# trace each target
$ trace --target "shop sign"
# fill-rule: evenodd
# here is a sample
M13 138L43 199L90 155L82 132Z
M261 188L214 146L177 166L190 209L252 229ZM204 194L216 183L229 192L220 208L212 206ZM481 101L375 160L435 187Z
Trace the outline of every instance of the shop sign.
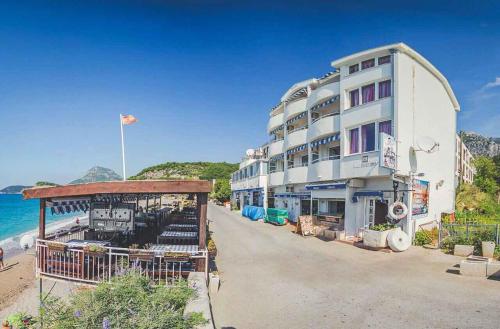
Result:
M379 162L381 167L392 169L396 169L396 143L394 137L388 134L384 133L380 133L380 158Z
M421 180L414 179L412 183L413 194L412 199L412 217L424 217L428 214L429 200L429 182Z

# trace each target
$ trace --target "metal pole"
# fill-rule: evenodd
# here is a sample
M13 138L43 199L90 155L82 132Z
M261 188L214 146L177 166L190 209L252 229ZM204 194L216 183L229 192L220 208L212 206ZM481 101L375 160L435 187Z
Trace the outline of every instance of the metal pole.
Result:
M123 122L123 118L121 113L120 115L120 119L121 137L122 157L122 161L123 177L123 181L126 181L126 174L125 159L124 140Z
M43 328L43 292L42 283L42 279L40 276L39 281L39 306L40 324L40 328L44 329Z

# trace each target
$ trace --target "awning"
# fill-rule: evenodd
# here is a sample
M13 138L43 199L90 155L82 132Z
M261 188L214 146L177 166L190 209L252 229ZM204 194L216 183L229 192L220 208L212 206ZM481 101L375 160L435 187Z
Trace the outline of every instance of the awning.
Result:
M313 148L317 146L326 144L331 143L331 142L340 140L340 133L336 133L336 134L319 139L314 141L310 143L311 148Z
M310 199L311 195L310 192L287 192L285 193L275 193L274 196L276 198L295 198L306 199Z
M282 153L275 155L269 158L269 161L273 161L282 160L284 157L283 153Z
M331 104L340 98L340 95L336 95L332 97L310 108L311 111L316 111Z
M239 192L263 192L263 188L261 187L259 188L253 188L243 189L235 190L231 191L234 193Z
M288 125L306 116L307 115L307 111L304 111L300 113L291 118L292 119L287 120L286 124Z
M304 145L300 145L291 149L287 150L287 155L293 154L301 151L306 149L307 145L308 144L302 144Z
M331 71L325 74L321 77L318 79L321 80L325 79L338 72L339 71Z
M281 130L283 130L284 126L283 124L279 126L278 127L273 129L274 130L271 130L269 134L271 135L276 133L277 132Z
M335 189L345 189L346 187L346 183L329 183L327 184L322 184L306 185L306 190L316 190Z
M358 191L353 194L352 201L354 203L358 202L359 197L365 197L369 196L374 197L378 197L382 200L384 200L383 193L383 191Z
M50 207L52 215L56 214L56 215L69 213L76 212L86 212L90 207L90 198L81 198L77 199L66 199L54 200L46 203L46 207Z
M307 95L307 87L303 87L291 95L287 100L287 101L291 101L305 96Z

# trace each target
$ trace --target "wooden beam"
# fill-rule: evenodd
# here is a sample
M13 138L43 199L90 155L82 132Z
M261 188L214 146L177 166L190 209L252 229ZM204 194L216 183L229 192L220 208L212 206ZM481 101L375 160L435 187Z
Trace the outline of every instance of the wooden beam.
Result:
M197 206L199 222L199 232L198 236L199 240L199 250L206 250L207 221L207 209L208 193L198 193L196 197L197 201ZM202 259L197 259L197 271L202 272L205 270L205 261Z
M45 235L46 215L46 200L44 199L40 199L39 212L39 231L38 238L41 239L45 239Z
M201 193L209 193L211 190L211 182L204 180L179 180L175 181L155 180L141 181L124 181L102 182L61 186L47 187L36 187L23 190L23 195L25 199L42 198L67 197L85 196L99 194L130 194L141 193L176 194Z

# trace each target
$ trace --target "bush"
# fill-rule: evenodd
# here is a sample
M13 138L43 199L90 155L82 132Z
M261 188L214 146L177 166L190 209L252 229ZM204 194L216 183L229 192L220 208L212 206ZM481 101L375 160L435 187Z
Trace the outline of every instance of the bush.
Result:
M445 238L441 243L441 247L444 251L449 253L453 252L455 245L470 245L474 246L474 255L482 255L482 241L495 241L495 232L484 228L477 231L470 232L468 239L463 231L458 235ZM496 253L500 254L500 250L499 246L496 246Z
M428 233L424 230L420 230L415 233L415 236L414 241L415 245L420 246L426 245L432 243L432 239Z
M134 328L147 329L157 329L166 328L185 329L206 323L201 314L190 314L187 318L183 316L184 308L189 299L194 296L194 292L184 280L173 286L153 285L144 277L134 271L130 271L121 276L113 278L111 282L101 283L94 289L83 289L70 296L67 301L51 297L47 298L42 314L44 322L44 328L51 329L74 328L115 328L130 329Z
M370 230L377 231L384 231L396 228L397 226L398 225L387 223L383 224L380 224L374 225L370 227Z

